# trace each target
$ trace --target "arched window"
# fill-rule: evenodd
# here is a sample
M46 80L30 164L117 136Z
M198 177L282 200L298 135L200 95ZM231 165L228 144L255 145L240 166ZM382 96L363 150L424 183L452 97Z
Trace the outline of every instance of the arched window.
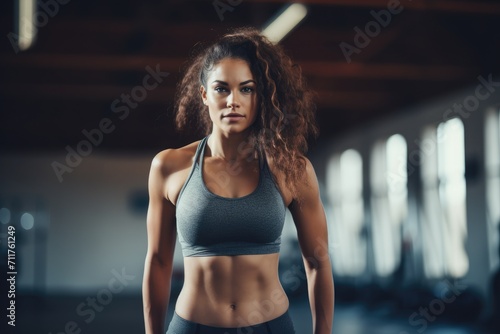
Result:
M361 155L355 149L349 149L338 155L336 155L329 161L326 178L327 184L327 192L332 210L329 214L329 234L331 238L330 242L334 250L331 255L332 259L333 270L338 274L342 276L356 276L362 273L366 267L366 240L363 233L364 217L364 206L362 194L363 186L362 163Z
M378 276L387 276L394 272L401 260L402 231L402 223L406 219L408 206L407 201L407 145L403 136L396 134L386 140L376 143L372 151L370 176L372 219L372 230L375 269Z
M499 240L500 224L500 107L491 109L486 115L485 132L485 161L486 183L486 196L487 210L488 232L490 247L491 269L495 269L499 264L499 252L500 244Z
M427 128L424 132L422 141L420 145L420 156L422 164L421 173L423 188L423 199L422 222L424 268L426 276L433 278L437 278L445 276L461 277L467 273L469 267L468 258L465 248L465 240L467 235L466 212L465 150L464 141L464 127L461 119L455 118L439 124L436 128Z

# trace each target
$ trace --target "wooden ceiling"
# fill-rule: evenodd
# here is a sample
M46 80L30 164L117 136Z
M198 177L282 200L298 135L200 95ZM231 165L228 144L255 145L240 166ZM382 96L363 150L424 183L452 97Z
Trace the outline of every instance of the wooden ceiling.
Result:
M105 134L97 150L134 152L159 150L186 144L200 135L181 136L174 131L172 118L174 94L180 71L196 43L210 41L232 27L245 26L263 27L288 2L276 0L216 0L231 7L220 16L214 7L215 1L90 1L73 0L64 5L39 28L37 41L30 50L16 53L8 39L4 38L0 48L0 151L32 151L49 150L64 153L67 145L74 147L85 138L81 131L97 128L102 119L109 118L115 127L112 132ZM280 43L301 67L310 85L317 93L317 116L321 129L320 139L332 138L356 127L391 115L404 108L475 83L479 75L499 74L500 70L500 3L496 1L417 1L401 0L401 12L391 15L391 21L348 61L339 45L344 42L355 46L356 27L364 31L367 24L375 20L373 14L387 9L395 0L311 0L302 2L308 6L308 17ZM157 88L148 92L146 97L123 120L111 111L113 102L142 83L148 65L170 73ZM0 15L3 36L14 30L13 0Z

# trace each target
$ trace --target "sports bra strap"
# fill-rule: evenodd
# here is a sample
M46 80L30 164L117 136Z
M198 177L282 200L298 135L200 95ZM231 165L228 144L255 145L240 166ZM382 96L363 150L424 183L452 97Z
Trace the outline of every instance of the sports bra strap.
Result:
M204 153L204 149L206 145L206 142L208 138L210 135L208 135L201 140L197 148L195 155L195 160L194 158L195 163L198 163L198 165L201 165L201 161L199 160L203 159Z

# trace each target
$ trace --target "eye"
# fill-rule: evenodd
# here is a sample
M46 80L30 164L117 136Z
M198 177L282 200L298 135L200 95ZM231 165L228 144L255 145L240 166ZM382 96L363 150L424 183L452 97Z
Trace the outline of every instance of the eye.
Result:
M215 91L219 93L225 92L226 90L224 87L218 86L214 88Z
M251 87L243 87L241 91L245 93L251 93L255 90Z

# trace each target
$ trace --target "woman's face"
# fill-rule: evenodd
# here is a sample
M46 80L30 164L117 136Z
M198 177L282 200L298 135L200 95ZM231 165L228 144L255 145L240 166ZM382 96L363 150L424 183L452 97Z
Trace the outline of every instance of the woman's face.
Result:
M257 102L256 83L247 62L241 59L227 58L220 61L212 70L209 74L207 79L206 88L202 86L200 89L204 104L208 106L210 117L213 123L213 130L219 130L226 134L236 133L240 133L246 130L252 125L256 118L257 112Z

